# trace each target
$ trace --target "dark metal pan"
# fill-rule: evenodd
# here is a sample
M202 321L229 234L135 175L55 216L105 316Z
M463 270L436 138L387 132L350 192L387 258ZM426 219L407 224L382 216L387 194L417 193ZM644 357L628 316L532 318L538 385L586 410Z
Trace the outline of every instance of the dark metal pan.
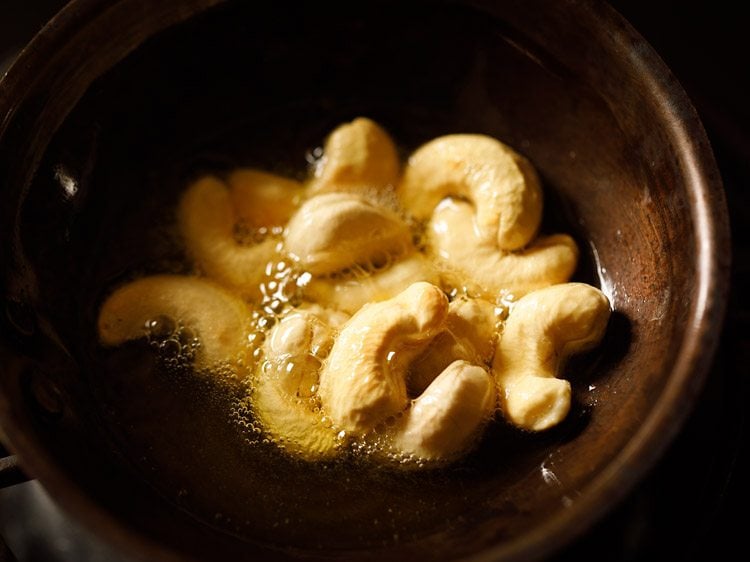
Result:
M62 506L109 542L145 560L352 559L424 559L530 560L546 556L579 535L614 505L656 461L688 415L711 362L723 316L729 259L728 226L720 180L702 125L682 89L646 42L610 7L600 2L369 2L345 6L210 0L74 0L32 41L0 84L0 221L3 309L0 314L0 423L13 456L1 462L2 486L18 481L22 473L37 479ZM576 277L601 286L615 309L602 349L569 365L574 388L574 410L562 426L542 435L520 434L498 422L471 456L446 469L411 475L378 471L353 463L305 466L258 442L236 409L237 388L159 368L143 341L106 351L97 345L95 318L102 299L116 284L141 273L184 270L184 261L169 229L174 201L187 180L199 172L249 164L285 174L302 174L305 151L318 145L333 125L364 114L384 124L406 151L441 133L476 132L497 136L526 154L540 171L546 191L545 226L574 234L585 255Z

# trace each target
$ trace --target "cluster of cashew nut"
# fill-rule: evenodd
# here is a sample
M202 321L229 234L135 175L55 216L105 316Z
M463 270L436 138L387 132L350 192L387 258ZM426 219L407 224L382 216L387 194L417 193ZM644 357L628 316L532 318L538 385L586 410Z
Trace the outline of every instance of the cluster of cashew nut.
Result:
M609 300L593 286L568 282L577 264L577 246L568 235L537 236L542 214L542 194L539 179L529 161L495 139L480 135L449 135L433 140L412 153L402 171L394 144L386 132L370 119L359 118L334 130L307 185L259 171L240 170L224 178L209 176L192 183L178 205L178 226L197 275L188 277L163 275L139 279L116 290L100 308L99 331L102 344L113 345L142 336L166 317L195 332L200 343L194 358L195 367L209 371L223 365L252 380L250 399L255 416L272 440L294 455L310 460L334 458L352 442L381 458L419 461L406 466L450 460L470 449L498 408L510 423L532 432L547 429L565 419L571 404L570 382L557 377L566 358L599 342L609 317Z

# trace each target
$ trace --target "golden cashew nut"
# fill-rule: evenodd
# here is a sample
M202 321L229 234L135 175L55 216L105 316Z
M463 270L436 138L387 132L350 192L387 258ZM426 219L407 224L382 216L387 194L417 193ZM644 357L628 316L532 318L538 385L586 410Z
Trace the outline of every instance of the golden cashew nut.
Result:
M231 173L227 179L231 199L236 215L240 221L244 221L251 228L270 228L284 226L292 215L296 212L303 194L303 186L300 182L273 174L253 169L241 168Z
M305 202L289 222L285 239L285 248L290 254L306 271L321 275L330 274L355 265L389 261L392 257L404 254L412 245L411 234L407 224L393 211L370 203L360 196L346 193L330 193L316 196Z
M565 361L570 355L589 349L598 343L603 336L610 313L609 301L601 291L584 283L567 283L549 287L530 293L522 298L513 306L498 344L493 362L493 372L498 386L500 407L507 419L516 426L533 431L540 431L552 427L564 419L570 408L571 389L569 381L557 378Z
M487 300L461 297L450 302L445 326L442 332L436 335L422 354L411 363L407 380L408 393L413 396L423 393L432 381L452 363L457 360L463 360L474 365L489 365L495 350L497 335L496 327L498 320L495 314L495 306Z
M101 307L98 319L98 331L100 340L104 346L115 346L147 335L147 322L162 317L167 317L195 331L200 342L195 358L196 368L207 368L231 364L235 359L243 359L246 350L251 313L247 304L238 297L213 282L201 278L171 275L158 275L138 279L117 289L109 296Z
M314 277L305 288L305 297L315 302L324 304L328 307L333 307L353 315L367 303L383 301L394 297L415 282L439 283L439 272L432 263L420 253L413 252L387 267L365 276L354 276L353 278L337 279L322 277Z
M337 455L340 449L340 442L330 424L325 424L323 416L314 407L316 390L321 362L333 344L335 332L318 314L307 311L296 311L286 317L274 327L265 343L265 362L257 373L252 398L253 410L257 419L276 443L289 453L307 460L320 460L329 459Z
M259 298L259 286L263 279L265 265L275 257L278 241L267 235L269 228L284 226L294 211L303 187L298 182L262 172L251 170L242 170L231 175L228 180L229 185L212 176L204 177L190 186L180 200L177 214L179 227L189 255L203 273L247 298L255 299ZM238 240L237 231L244 226L259 236L248 235L248 240Z
M326 357L334 341L334 330L315 314L301 311L296 311L283 318L272 330L265 346L266 359L271 365L281 367L279 381L289 394L306 397L313 395L318 382L318 371L321 365L321 357Z
M427 143L414 152L409 159L398 189L398 196L403 206L416 218L422 220L428 219L439 202L450 195L468 199L473 203L476 214L476 227L482 238L494 240L496 247L504 251L521 249L532 240L540 223L542 210L542 194L539 180L533 166L523 157L496 139L482 135L458 134L440 137Z
M493 379L484 368L462 360L453 362L437 376L398 421L389 436L390 447L401 455L430 461L450 459L466 451L480 434L480 429L493 416L496 400L496 393Z
M351 315L343 311L336 309L324 307L318 303L310 302L303 302L297 307L297 311L313 315L329 326L331 328L336 331L342 328L344 324L348 321Z
M539 238L525 249L515 252L500 251L494 241L481 235L475 221L474 210L470 204L456 200L446 200L435 209L428 231L429 244L436 259L442 263L445 270L443 276L448 283L458 287L465 287L470 294L492 299L503 293L511 293L518 296L543 287L568 281L575 271L578 254L576 243L570 236L559 234Z
M335 129L328 138L325 145L323 158L309 187L311 193L315 194L336 191L348 191L380 193L396 184L398 180L400 164L396 149L389 135L378 125L370 119L360 117Z
M440 289L428 283L415 283L391 300L364 305L344 326L334 343L327 361L320 374L319 394L324 409L338 428L354 435L362 435L390 416L406 409L408 399L404 376L412 359L420 353L434 335L442 329L448 310L448 299Z

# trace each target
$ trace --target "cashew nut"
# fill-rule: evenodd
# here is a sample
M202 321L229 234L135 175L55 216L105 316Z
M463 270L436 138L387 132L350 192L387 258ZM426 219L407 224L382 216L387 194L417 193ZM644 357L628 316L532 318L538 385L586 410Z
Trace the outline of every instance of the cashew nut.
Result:
M336 426L350 434L361 435L373 428L380 421L405 409L408 400L404 375L412 359L421 353L434 335L443 328L448 308L447 297L440 289L428 283L421 282L414 284L390 300L365 305L343 327L334 343L327 361L321 372L319 393L324 409Z
M439 273L429 260L419 253L414 252L385 268L364 276L355 276L351 278L338 279L322 277L314 277L305 288L305 298L353 314L368 303L386 300L394 297L410 285L420 281L435 284L439 283Z
M312 311L298 309L285 317L274 327L266 341L265 351L267 360L281 364L294 360L297 364L291 366L287 364L284 368L287 382L292 381L287 389L299 395L310 396L314 391L313 387L317 386L318 382L317 372L321 366L321 360L327 356L333 344L335 333L335 329L327 323L323 317ZM305 381L297 380L301 376L310 377L309 384ZM306 368L297 370L297 366Z
M195 331L200 341L194 364L199 368L210 368L242 358L247 347L250 313L248 305L238 297L212 282L201 278L171 275L158 275L138 279L119 288L107 298L100 310L98 321L98 329L100 340L104 346L115 346L147 335L147 322L166 317Z
M342 328L344 324L348 321L351 315L343 311L331 308L324 307L318 303L308 302L303 302L296 310L313 315L333 329L338 330Z
M401 455L415 457L421 460L449 460L467 450L479 435L479 430L491 418L495 408L496 394L493 379L484 368L471 364L466 361L456 360L440 373L397 422L390 435L390 447Z
M464 360L475 365L489 365L495 350L497 318L495 314L495 306L486 300L462 297L456 299L450 303L444 330L435 336L425 351L411 363L407 383L409 394L414 396L422 393L438 374L445 370L450 364L457 360Z
M440 137L427 143L414 152L408 161L398 192L402 205L418 219L427 220L440 201L449 196L456 196L468 199L474 204L476 211L475 227L483 238L494 239L496 247L502 250L518 250L532 240L541 221L542 195L539 180L533 166L523 157L496 139L481 135L458 134Z
M241 168L232 172L227 178L231 199L237 219L246 223L249 227L258 229L284 226L292 215L296 212L303 194L303 185L297 181L254 169Z
M474 219L474 211L469 203L450 199L443 202L435 209L428 233L431 249L436 259L442 263L445 269L443 277L448 284L466 288L471 294L493 299L500 294L508 292L518 296L539 288L568 281L576 267L578 252L575 242L571 237L561 234L539 238L525 249L515 252L505 252L499 249L494 241L481 235Z
M501 410L510 422L523 429L539 431L552 427L564 419L570 408L571 387L568 381L555 377L561 372L565 360L571 355L593 347L603 336L610 313L609 301L601 291L584 283L567 283L537 290L518 300L511 310L498 344L493 362L493 372L498 386Z
M334 332L317 314L306 311L296 311L286 317L274 327L265 345L265 361L257 375L252 398L253 410L258 420L276 443L292 454L308 460L318 460L331 458L340 452L340 442L331 426L315 406L315 395L322 358L326 356L333 344Z
M393 212L384 207L373 205L358 195L345 193L327 193L307 200L289 222L285 239L285 247L292 257L299 262L304 269L314 274L329 274L355 265L390 260L392 256L405 253L412 245L411 233L407 224Z
M341 449L336 433L329 427L324 426L321 415L308 407L307 400L290 395L282 385L270 375L258 380L252 396L252 409L259 422L277 445L292 455L308 461L326 460L335 457Z
M255 299L259 298L259 286L263 278L265 265L275 257L278 241L268 235L269 227L284 226L295 206L294 202L301 191L300 183L266 173L249 170L243 170L229 177L230 188L217 178L211 176L205 177L192 184L182 197L178 209L178 224L184 239L188 253L203 273L245 297ZM252 234L248 240L238 240L237 229L242 226L251 228Z
M397 183L400 167L399 158L392 140L386 132L372 120L360 117L335 129L329 136L325 145L323 159L310 185L310 191L314 194L334 191L381 192Z

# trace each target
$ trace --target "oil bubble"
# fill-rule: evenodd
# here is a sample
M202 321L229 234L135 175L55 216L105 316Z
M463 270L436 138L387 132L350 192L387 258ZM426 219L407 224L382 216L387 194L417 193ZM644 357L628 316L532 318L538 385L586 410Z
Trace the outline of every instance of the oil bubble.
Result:
M162 342L159 346L159 351L162 357L166 359L174 359L178 357L182 352L182 346L180 342L176 339L171 338Z
M148 335L153 338L160 339L169 337L176 332L178 326L176 321L171 317L164 315L160 315L149 319L145 322L145 328Z

